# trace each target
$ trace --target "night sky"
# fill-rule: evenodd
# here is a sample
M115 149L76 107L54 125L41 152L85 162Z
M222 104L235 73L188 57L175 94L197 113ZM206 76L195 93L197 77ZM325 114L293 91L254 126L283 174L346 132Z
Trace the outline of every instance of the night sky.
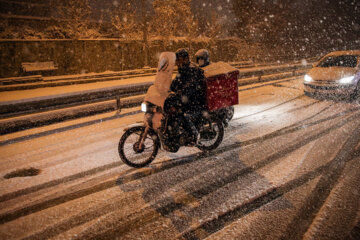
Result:
M205 0L193 0L191 4L191 10L193 15L198 22L200 31L210 27L209 22L212 14L216 13L222 25L222 29L227 29L221 37L238 36L252 42L262 42L270 45L274 44L289 45L298 45L302 47L310 45L315 47L320 44L337 47L354 48L359 48L360 44L360 0L343 0L339 1L321 0ZM89 0L93 10L92 19L99 20L101 15L105 16L104 21L110 21L110 15L114 10L116 5L123 5L130 2L137 15L139 23L141 22L142 4L142 0ZM144 0L147 11L150 17L154 15L154 11L152 5L153 0ZM11 10L2 8L0 13L19 15L24 15L22 12L19 14L12 8ZM48 11L44 11L44 16L48 16L52 12L55 16L57 10L52 7ZM49 1L39 0L38 1L32 0L34 2L45 4L49 4ZM29 14L41 14L37 9L33 11L29 11ZM23 1L16 2L22 2L19 6L24 5Z

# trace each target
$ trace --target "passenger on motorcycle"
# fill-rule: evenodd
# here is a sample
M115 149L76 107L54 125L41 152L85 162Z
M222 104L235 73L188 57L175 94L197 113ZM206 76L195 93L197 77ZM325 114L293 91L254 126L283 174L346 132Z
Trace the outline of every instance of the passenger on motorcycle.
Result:
M208 50L204 49L201 49L197 51L195 55L196 61L197 65L202 68L208 66L210 63L210 58Z
M180 49L176 51L176 64L178 68L178 73L176 77L172 82L172 83L169 89L175 93L176 99L179 99L177 108L181 111L182 117L185 117L186 127L185 125L186 130L190 132L193 137L189 144L192 145L197 143L199 136L198 132L195 126L197 120L205 109L206 103L205 97L206 91L205 78L203 70L194 64L190 62L188 53L186 49Z
M206 72L206 67L210 65L211 64L210 59L210 55L208 50L204 49L201 49L197 51L195 55L196 62L200 68L205 70ZM232 106L228 106L230 107L223 108L216 111L219 118L222 119L224 126L227 127L229 123L229 121L233 118L234 112L234 107Z

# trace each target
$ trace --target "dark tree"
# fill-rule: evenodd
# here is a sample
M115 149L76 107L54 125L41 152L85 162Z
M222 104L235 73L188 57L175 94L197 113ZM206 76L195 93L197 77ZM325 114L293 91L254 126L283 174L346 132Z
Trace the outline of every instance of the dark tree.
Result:
M237 18L237 35L246 39L253 41L259 41L270 45L287 46L302 50L323 48L326 49L335 48L339 49L352 48L359 44L360 22L360 1L354 0L343 0L339 1L321 0L306 0L300 1L278 0L269 1L249 0L243 0L239 1L233 1L233 8Z

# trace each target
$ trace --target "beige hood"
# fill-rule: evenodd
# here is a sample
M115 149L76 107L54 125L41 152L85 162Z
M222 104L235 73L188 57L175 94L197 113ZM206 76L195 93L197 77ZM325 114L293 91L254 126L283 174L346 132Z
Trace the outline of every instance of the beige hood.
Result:
M319 80L328 81L334 81L339 80L342 78L351 76L355 75L357 70L355 68L339 67L325 67L327 68L319 67L315 67L308 72L308 75L314 80L321 81Z
M149 88L145 97L145 101L150 102L158 106L163 107L165 100L169 94L170 86L172 81L172 77L175 64L176 57L175 53L171 52L164 52L160 54L158 66L156 75L154 85Z

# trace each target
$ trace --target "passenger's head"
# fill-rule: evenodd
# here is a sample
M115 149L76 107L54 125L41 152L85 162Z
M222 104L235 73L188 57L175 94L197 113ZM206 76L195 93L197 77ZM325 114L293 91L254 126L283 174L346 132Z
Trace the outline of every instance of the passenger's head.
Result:
M179 49L175 52L176 56L176 64L179 69L183 68L189 65L190 63L188 51L184 48L180 48L182 49Z
M210 64L210 58L208 50L204 49L201 49L197 51L195 55L196 61L196 62L199 66L200 67L204 67Z
M159 57L158 70L158 72L167 72L172 71L175 65L176 57L175 53L171 52L162 52Z

